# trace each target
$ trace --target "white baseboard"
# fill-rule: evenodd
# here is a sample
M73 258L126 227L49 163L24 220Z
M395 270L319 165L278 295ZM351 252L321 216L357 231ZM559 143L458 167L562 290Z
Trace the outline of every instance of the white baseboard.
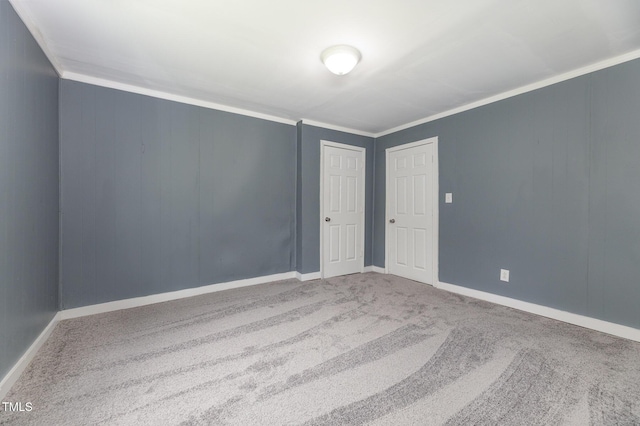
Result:
M447 283L439 282L435 286L440 289L509 307L553 319L627 339L640 342L640 330L630 327L597 319L552 308L523 301L468 288Z
M210 293L231 289L267 283L287 279L297 278L296 271L276 274L216 284L187 289L128 299L63 310L59 313L61 320L74 318L142 306L179 299Z
M8 373L5 376L0 382L0 401L4 399L4 398L34 357L38 351L47 340L60 318L60 313L57 313L46 327Z
M303 274L296 272L296 278L301 281L306 281L318 279L321 279L321 272L318 272ZM362 271L362 273L372 272L385 273L384 268L380 268L376 266L365 266Z
M319 279L321 278L321 274L318 270L318 272L302 274L298 272L294 273L296 274L296 278L301 281L307 281Z

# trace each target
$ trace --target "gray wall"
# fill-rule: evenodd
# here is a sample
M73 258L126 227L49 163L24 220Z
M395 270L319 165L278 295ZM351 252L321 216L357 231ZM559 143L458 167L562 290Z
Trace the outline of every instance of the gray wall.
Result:
M434 136L439 136L440 186L440 243L439 272L441 281L531 302L634 327L640 327L640 189L640 60L614 67L376 139L374 265L384 267L385 148ZM511 269L511 283L499 282L499 268ZM453 192L453 204L443 204L444 192Z
M295 221L296 127L69 81L60 82L61 220L61 308L68 308L289 271L295 268Z
M365 205L365 266L371 265L372 259L373 194L374 158L373 152L374 144L373 138L312 126L298 122L298 157L297 161L298 173L298 208L297 215L298 221L297 244L297 271L301 273L311 273L320 271L320 153L320 140L326 140L366 148Z
M302 203L303 197L301 180L302 178L302 143L303 125L301 121L296 124L296 218L295 259L296 271L301 272L302 260L302 242L303 230L302 209L303 205Z
M0 0L0 380L5 375L47 325L57 311L58 295L58 125L58 77L47 59L8 2Z

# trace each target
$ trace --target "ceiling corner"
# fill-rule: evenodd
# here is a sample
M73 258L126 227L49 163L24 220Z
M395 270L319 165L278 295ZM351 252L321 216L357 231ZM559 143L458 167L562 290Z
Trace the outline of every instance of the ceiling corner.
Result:
M65 71L61 64L48 46L45 40L27 9L21 0L9 0L9 2L13 8L41 49L60 78L64 76Z

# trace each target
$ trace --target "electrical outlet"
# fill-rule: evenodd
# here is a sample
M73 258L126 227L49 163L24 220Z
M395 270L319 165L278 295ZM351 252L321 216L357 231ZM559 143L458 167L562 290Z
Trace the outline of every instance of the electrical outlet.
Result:
M509 282L509 277L510 271L505 269L501 269L500 272L500 280L505 282Z
M445 203L452 203L452 193L445 193Z

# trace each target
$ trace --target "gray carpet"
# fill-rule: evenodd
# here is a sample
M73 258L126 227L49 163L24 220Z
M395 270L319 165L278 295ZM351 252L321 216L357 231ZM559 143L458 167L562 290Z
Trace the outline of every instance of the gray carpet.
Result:
M391 276L370 273L304 283L289 280L61 322L4 401L32 402L33 411L18 413L0 412L0 424L71 425L117 424L122 425L341 425L345 424L398 425L640 425L640 344L439 290L426 285Z

